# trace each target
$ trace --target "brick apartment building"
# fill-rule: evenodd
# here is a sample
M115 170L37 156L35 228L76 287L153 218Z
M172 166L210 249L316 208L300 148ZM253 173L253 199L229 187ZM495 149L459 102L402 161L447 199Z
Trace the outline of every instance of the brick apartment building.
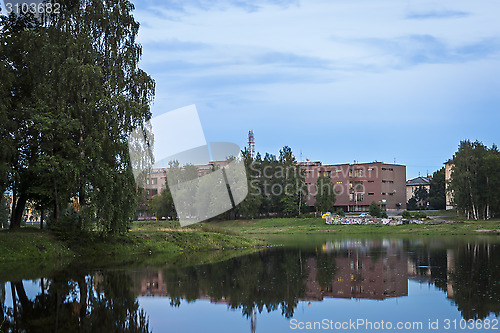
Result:
M303 162L299 163L305 174L305 179L310 195L307 201L307 205L314 206L315 185L319 175L328 174L333 182L336 193L336 200L335 207L343 209L347 212L354 212L367 211L372 201L376 202L384 209L391 211L402 210L406 209L406 167L402 165L386 164L380 162L349 164L324 165L320 162ZM166 169L153 169L147 177L145 187L148 198L158 194L165 188L166 178ZM197 165L199 177L206 174L215 166L222 167L226 165L228 161L216 161L206 165Z
M144 187L147 192L147 198L149 199L155 195L159 195L165 189L167 180L166 174L167 170L166 168L157 168L151 170L149 174L146 177L146 182ZM198 172L198 176L200 177L210 172L213 167L224 167L230 162L226 160L227 161L215 161L208 164L202 165L196 165Z
M330 176L336 192L336 200L335 207L340 208L347 212L352 212L367 211L372 201L376 202L384 209L391 211L403 210L406 209L406 166L394 164L387 164L380 162L348 164L326 165L322 165L321 162L300 162L305 174L305 182L308 187L310 195L307 201L307 205L313 206L315 202L314 196L316 193L315 185L319 176L324 175Z

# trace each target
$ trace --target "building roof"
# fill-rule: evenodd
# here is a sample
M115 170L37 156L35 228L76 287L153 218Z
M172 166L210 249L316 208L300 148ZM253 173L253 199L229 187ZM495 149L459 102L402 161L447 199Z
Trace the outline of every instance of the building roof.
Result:
M430 178L426 177L418 177L407 181L406 184L408 186L423 186L430 185Z

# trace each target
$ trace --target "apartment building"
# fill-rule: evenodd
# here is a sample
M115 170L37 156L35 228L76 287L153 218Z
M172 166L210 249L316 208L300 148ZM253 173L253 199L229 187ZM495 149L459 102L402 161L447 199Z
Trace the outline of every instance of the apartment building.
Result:
M149 199L155 195L159 195L166 188L167 180L167 168L158 168L156 169L152 169L146 177L146 181L144 187L147 192L147 198ZM199 177L203 176L212 171L213 168L221 168L225 166L231 162L224 159L224 161L215 161L208 164L202 165L196 165L198 176Z
M315 202L315 194L317 193L316 184L318 177L322 175L328 175L333 183L336 194L336 200L335 207L344 209L347 212L354 212L367 211L370 204L374 201L379 204L381 208L390 211L397 211L406 209L406 166L394 164L387 164L380 162L347 164L327 165L322 165L321 162L302 162L300 164L305 174L305 181L308 187L310 194L306 204L313 206Z
M414 196L416 191L421 187L425 188L429 193L431 185L430 184L432 177L428 176L424 177L418 177L407 181L406 184L406 202ZM424 203L420 202L419 205L424 205L427 203Z

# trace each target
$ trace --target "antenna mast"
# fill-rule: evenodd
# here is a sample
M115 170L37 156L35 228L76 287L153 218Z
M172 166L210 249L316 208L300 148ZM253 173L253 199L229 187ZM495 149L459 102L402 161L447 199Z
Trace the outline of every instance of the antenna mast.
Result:
M250 130L248 133L248 150L250 154L250 158L253 160L255 157L255 140L253 130Z

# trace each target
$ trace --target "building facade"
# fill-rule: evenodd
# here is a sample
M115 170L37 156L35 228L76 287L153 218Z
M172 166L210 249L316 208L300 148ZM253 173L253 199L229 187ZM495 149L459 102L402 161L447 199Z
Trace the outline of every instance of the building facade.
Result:
M335 207L344 209L344 211L353 212L368 211L370 203L374 201L379 204L382 209L390 211L397 211L406 209L406 166L394 164L387 164L380 162L348 164L326 165L322 165L321 162L304 162L300 164L305 174L305 181L310 194L306 205L314 206L317 191L316 184L319 176L326 175L330 177L336 194L336 198Z
M449 184L451 180L452 172L454 165L453 161L451 160L445 163L445 186L446 192L445 190L446 198L446 210L449 210L454 208L453 203L453 193L449 188Z
M147 198L149 199L156 195L160 195L162 191L166 188L167 180L167 168L158 168L156 169L152 169L146 177L146 179L144 187L147 193ZM204 176L213 170L213 168L221 168L225 166L231 162L226 160L224 161L215 161L208 164L195 166L198 173L198 177Z

